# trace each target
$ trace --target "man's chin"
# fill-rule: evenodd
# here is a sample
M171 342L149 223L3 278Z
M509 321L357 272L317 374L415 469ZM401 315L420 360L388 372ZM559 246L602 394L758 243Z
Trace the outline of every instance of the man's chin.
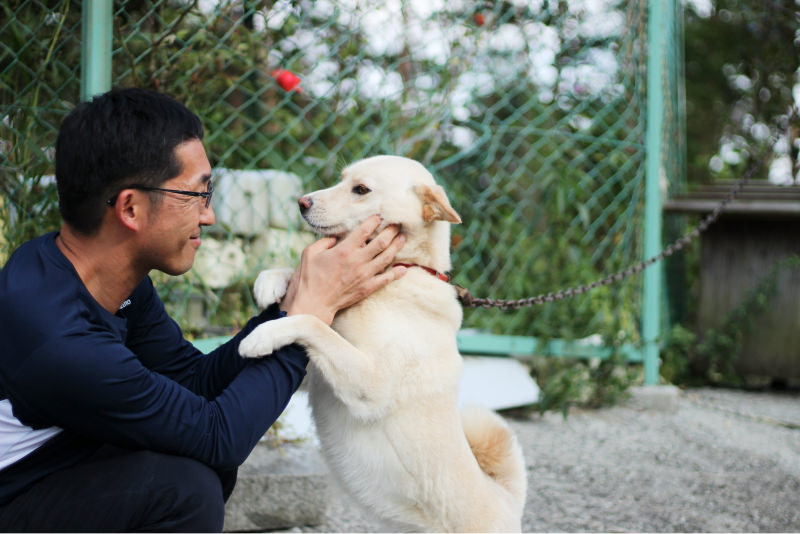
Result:
M187 273L191 269L191 265L190 267L185 269L163 268L157 268L157 270L167 275L172 276L180 276Z
M173 264L156 267L156 269L170 276L179 276L188 272L193 266L195 259L195 251L193 250L190 258L187 258L182 261Z

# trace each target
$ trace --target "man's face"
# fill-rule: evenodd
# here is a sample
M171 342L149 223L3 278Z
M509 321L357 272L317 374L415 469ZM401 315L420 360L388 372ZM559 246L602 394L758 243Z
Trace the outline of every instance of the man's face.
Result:
M211 225L216 221L212 206L206 207L206 198L167 192L157 192L165 198L153 205L148 217L143 260L149 264L147 268L154 268L171 275L178 275L187 272L192 266L196 252L201 243L200 235L203 226ZM181 174L161 184L161 188L201 193L207 191L211 176L211 167L201 141L193 138L175 147L175 153L182 166Z

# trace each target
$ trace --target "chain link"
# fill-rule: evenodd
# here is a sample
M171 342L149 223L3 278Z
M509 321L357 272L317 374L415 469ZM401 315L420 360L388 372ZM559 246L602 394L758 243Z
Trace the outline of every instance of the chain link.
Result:
M455 285L459 299L464 307L500 308L502 310L514 309L558 301L582 294L592 289L620 281L642 271L649 266L674 254L682 249L694 240L712 224L716 221L727 205L736 198L746 184L761 166L763 160L759 159L745 172L743 176L726 195L709 215L705 217L694 229L665 248L657 255L608 276L584 285L521 299L511 300L473 297L469 290L459 285Z

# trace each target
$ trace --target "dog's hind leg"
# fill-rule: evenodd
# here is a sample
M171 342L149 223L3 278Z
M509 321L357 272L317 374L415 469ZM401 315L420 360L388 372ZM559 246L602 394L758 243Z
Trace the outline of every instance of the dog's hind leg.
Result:
M374 358L361 351L316 317L311 315L296 315L262 323L240 342L239 353L246 357L258 357L265 356L286 345L297 343L306 348L309 357L329 384L338 398L358 417L369 419L378 417L384 413L394 395L396 378L386 365L378 365Z
M469 445L481 469L511 494L515 506L521 515L524 505L527 486L526 479L526 470L522 451L512 430L502 417L487 409L480 407L469 407L462 410L462 424Z

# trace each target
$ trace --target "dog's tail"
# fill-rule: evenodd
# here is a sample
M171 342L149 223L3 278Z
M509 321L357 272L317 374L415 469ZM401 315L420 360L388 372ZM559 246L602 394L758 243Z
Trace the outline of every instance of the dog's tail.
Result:
M467 440L480 468L496 482L510 492L514 504L521 514L525 501L526 487L526 470L522 451L513 432L504 419L497 414L484 408L478 407L470 407L462 410L462 423Z

